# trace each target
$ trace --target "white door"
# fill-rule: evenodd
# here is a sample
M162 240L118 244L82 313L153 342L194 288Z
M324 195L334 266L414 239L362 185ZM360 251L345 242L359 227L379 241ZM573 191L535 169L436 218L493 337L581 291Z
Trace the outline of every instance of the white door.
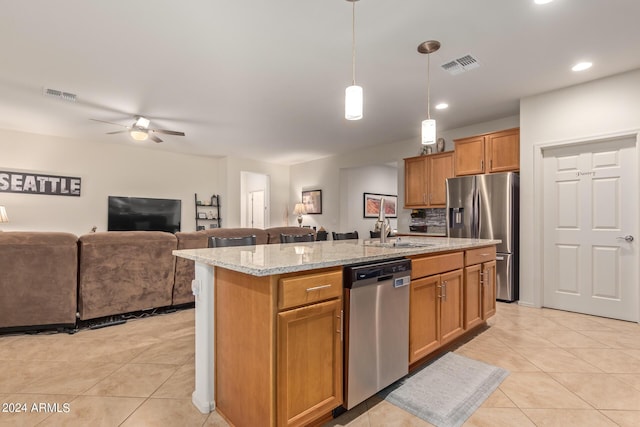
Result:
M247 222L249 225L249 227L258 228L262 229L265 228L265 212L266 208L264 203L265 203L264 190L260 190L258 191L253 191L248 193L248 201L247 205L248 207L247 211L248 217Z
M638 226L637 149L634 137L544 150L544 257L544 306L594 315L634 321L639 321Z

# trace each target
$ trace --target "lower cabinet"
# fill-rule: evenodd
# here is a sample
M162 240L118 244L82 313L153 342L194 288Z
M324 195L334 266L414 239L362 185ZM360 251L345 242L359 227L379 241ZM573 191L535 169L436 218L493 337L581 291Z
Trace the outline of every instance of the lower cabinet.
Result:
M470 329L482 323L495 314L496 310L496 272L495 247L490 248L483 248L466 251L465 256L464 283L464 297L465 301L464 316L464 323L465 329Z
M496 274L495 247L491 246L440 255L412 257L412 278L410 296L410 329L409 364L417 362L460 336L470 329L485 322L488 318L494 315L496 310Z
M465 267L465 324L465 329L470 329L482 323L495 314L496 310L496 261L491 261L484 263Z
M279 426L297 426L304 425L318 418L342 404L342 299L337 299L277 313L277 418Z
M409 363L414 363L461 335L464 331L464 325L463 262L462 253L455 253L430 257L420 257L413 260L411 289L410 294L410 328Z
M232 425L258 427L303 426L321 418L343 403L342 303L343 299L342 266L303 272L260 277L216 267L215 272L215 387L216 409Z
M496 266L496 260L485 263L482 264L483 274L481 282L482 286L482 317L484 321L496 314L496 288L497 284L496 281L497 277Z

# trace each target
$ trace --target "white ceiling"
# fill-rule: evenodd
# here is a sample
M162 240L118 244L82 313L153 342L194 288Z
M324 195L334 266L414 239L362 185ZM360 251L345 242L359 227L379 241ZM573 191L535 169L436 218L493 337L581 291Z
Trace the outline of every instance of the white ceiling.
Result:
M163 143L144 142L149 148L215 156L237 156L285 164L293 164L359 148L414 138L418 145L420 123L426 116L426 83L427 57L416 52L419 42L432 39L442 42L441 50L431 55L431 101L450 103L448 111L431 110L440 131L518 114L519 98L640 68L640 0L557 0L541 7L530 0L363 0L356 2L356 82L364 88L364 120L351 122L344 120L344 88L351 84L351 3L344 0L213 1L209 0L96 0L0 0L0 128L79 138L89 143L134 144L127 134L104 135L119 128L88 120L92 118L131 125L135 114L151 118L151 127L185 131L186 137L162 136ZM439 65L469 53L478 59L481 67L456 76L449 75ZM44 86L78 94L75 103L42 96ZM588 71L574 74L569 67L581 60L591 60L595 65Z

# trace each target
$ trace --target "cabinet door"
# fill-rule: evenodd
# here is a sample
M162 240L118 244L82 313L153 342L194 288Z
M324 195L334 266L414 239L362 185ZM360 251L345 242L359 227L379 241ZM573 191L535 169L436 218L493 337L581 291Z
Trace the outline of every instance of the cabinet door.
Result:
M466 175L481 174L485 172L484 158L485 154L485 136L478 136L457 140L455 142L455 176L461 176Z
M482 263L482 319L485 320L492 316L496 313L496 260L493 261Z
M279 313L277 319L277 426L295 426L304 425L343 404L342 387L342 299L319 303Z
M427 203L426 196L426 192L427 164L426 157L423 156L417 157L405 159L405 207L425 207Z
M483 322L483 294L481 282L481 264L476 264L464 268L464 293L465 297L464 312L464 321L465 329L467 330L476 326Z
M440 275L441 284L440 313L440 339L442 345L459 336L464 332L463 305L463 268Z
M513 129L486 135L486 158L488 162L487 168L487 172L491 173L495 172L518 171L520 166L519 159L519 129Z
M409 363L415 362L438 348L440 344L438 326L439 325L440 309L439 299L440 295L440 275L434 275L412 281L410 287L410 326L409 359Z
M428 165L427 169L428 177L428 202L431 207L446 207L446 179L454 176L454 159L453 152L439 154L428 157Z

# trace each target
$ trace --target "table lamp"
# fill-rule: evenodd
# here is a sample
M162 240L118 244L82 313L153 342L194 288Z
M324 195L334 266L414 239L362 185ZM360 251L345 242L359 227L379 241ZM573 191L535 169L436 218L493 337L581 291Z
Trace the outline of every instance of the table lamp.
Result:
M302 227L302 215L307 213L304 204L302 203L297 203L294 208L294 214L298 215L297 220L299 224L300 227Z
M4 206L0 206L0 223L2 223L9 222L6 210Z

